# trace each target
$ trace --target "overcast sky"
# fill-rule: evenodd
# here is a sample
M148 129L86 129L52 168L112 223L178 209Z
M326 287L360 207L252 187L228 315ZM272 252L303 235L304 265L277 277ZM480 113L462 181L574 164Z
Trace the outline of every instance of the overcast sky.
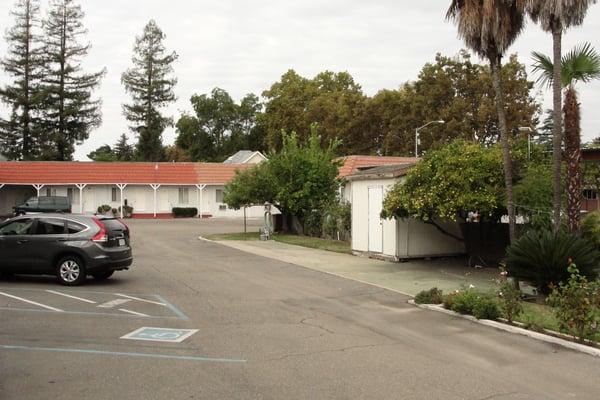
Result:
M173 67L179 81L175 89L179 100L165 112L176 117L184 110L190 110L189 99L193 93L207 93L215 87L226 89L237 101L249 92L260 94L290 68L304 76L311 77L324 70L348 71L370 96L382 88L395 89L404 82L415 79L424 63L432 61L437 52L454 56L463 45L456 35L456 27L443 19L449 1L431 0L409 1L383 0L368 2L361 0L304 0L220 1L158 0L80 0L86 16L84 22L89 31L86 39L92 43L92 48L83 64L90 73L106 67L107 73L97 94L102 100L103 123L75 153L76 160L87 160L86 153L103 144L113 144L121 133L127 132L127 124L121 112L121 104L129 100L120 82L121 73L129 67L135 36L140 35L145 24L154 18L167 36L165 44L168 50L175 50L180 57ZM579 85L580 100L582 104L582 132L584 141L600 135L600 81ZM520 61L531 65L530 53L534 50L551 54L551 37L529 22L527 28L509 52L519 54ZM564 52L583 41L589 41L600 51L600 5L594 5L590 10L583 26L568 31L563 40ZM1 0L0 27L2 31L14 23L8 12L14 0ZM164 135L164 143L173 143L175 130L168 129ZM539 91L546 108L551 104L550 93ZM0 43L0 57L6 54L6 44L3 39ZM1 71L0 83L6 83L9 78ZM43 13L47 7L47 0L42 0Z

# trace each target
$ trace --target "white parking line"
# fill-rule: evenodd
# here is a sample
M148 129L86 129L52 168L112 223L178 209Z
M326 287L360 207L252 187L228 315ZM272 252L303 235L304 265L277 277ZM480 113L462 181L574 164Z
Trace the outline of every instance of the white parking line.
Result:
M9 294L8 293L0 292L0 296L1 295L18 300L31 304L44 308L54 311L60 312L64 312L64 310L42 304L26 299Z
M118 293L115 293L115 295L127 298L144 302L146 302L162 306L166 306L166 304L149 300L144 299L136 297Z
M70 298L78 300L92 304L96 304L96 302L91 300L86 299L79 297L78 297L64 293L59 292L51 290L46 290L46 292L54 294L59 295Z
M148 317L150 316L142 313L120 308L119 311L120 311L131 314L139 316Z

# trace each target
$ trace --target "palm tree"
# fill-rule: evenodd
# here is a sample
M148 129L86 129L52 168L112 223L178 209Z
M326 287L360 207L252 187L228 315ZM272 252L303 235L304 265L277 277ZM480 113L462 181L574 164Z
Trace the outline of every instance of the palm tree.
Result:
M507 49L516 39L522 30L524 23L524 2L520 0L453 0L447 12L446 18L454 20L458 27L458 35L465 41L466 45L481 57L489 61L492 73L502 149L506 191L510 241L513 242L516 236L516 222L513 195L513 178L503 91L500 72L501 68L501 60Z
M562 34L568 27L580 25L583 21L588 9L597 0L527 0L527 11L534 22L539 23L544 31L552 33L553 41L553 64L555 65L553 83L553 130L553 208L554 230L558 230L560 226L561 202L561 180L562 136L561 93L561 58Z
M580 130L580 108L575 87L576 82L586 82L600 78L600 55L588 42L575 48L563 57L560 64L561 74L560 87L565 88L563 114L564 112L565 158L567 162L567 207L568 227L571 232L578 233L580 224L581 196L581 171L580 162L581 154L580 149L581 145ZM534 63L534 72L541 73L538 80L542 85L552 86L555 78L555 70L553 61L549 57L535 51L533 55Z

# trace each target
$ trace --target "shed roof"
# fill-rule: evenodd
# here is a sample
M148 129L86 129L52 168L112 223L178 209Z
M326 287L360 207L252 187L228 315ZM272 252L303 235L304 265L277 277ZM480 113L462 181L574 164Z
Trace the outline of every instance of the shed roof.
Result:
M395 164L372 167L366 167L361 169L353 174L346 177L346 179L351 180L368 180L372 179L393 178L404 176L407 172L415 163L411 163Z
M406 164L413 165L420 159L413 157L399 157L377 156L351 155L350 156L342 157L343 163L339 170L339 177L344 178L354 174L360 170L365 168L386 165L393 165Z

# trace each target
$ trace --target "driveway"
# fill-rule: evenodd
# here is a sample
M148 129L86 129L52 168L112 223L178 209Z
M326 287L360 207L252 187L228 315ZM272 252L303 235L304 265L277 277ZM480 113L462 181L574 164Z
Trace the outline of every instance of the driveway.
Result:
M0 399L14 399L366 399L597 399L600 392L598 359L519 336L515 336L457 318L416 308L406 303L408 296L198 239L199 234L232 231L241 222L209 220L141 221L131 221L135 261L133 270L116 274L112 280L76 288L64 288L45 278L18 278L0 283L0 292L14 297L0 296ZM155 328L191 329L181 342L164 342L172 333L159 333ZM138 330L150 327L143 338Z

